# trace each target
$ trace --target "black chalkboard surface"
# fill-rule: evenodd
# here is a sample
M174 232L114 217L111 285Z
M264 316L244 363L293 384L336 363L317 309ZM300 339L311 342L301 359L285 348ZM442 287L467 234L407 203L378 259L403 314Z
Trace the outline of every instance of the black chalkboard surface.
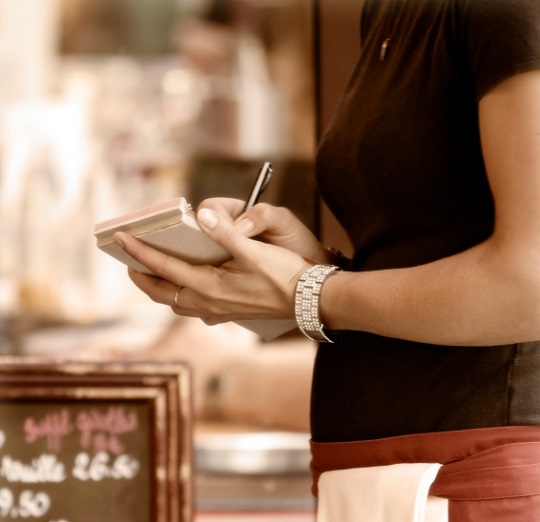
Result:
M0 520L13 521L22 519L39 522L190 522L193 516L192 483L191 401L190 369L181 362L150 362L104 363L75 362L47 363L17 358L0 358Z

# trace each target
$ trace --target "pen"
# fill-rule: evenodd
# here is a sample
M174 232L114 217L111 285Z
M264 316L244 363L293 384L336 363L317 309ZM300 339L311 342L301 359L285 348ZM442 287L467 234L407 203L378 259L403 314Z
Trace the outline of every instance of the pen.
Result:
M264 190L265 190L271 178L272 174L272 167L270 162L264 162L259 171L252 188L249 197L246 202L244 209L244 213L251 208L256 204Z

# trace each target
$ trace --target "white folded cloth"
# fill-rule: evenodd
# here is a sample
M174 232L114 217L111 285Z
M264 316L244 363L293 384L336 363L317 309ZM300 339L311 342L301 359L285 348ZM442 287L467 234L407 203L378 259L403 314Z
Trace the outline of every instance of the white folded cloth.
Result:
M413 463L332 471L321 474L318 485L318 497L317 522L448 522L448 500L428 495L430 487L442 465L431 463Z

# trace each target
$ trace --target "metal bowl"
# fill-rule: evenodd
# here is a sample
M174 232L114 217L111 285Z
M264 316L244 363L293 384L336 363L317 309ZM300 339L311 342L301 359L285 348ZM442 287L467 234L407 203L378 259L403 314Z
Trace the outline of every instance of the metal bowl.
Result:
M310 452L309 445L309 434L305 433L275 432L254 432L252 433L199 433L195 439L195 450L196 464L198 472L247 475L262 474L271 475L309 473Z

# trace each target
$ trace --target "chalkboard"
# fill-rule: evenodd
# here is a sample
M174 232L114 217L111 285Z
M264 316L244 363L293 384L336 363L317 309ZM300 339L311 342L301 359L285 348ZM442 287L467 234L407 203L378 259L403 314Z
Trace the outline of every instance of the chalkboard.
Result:
M0 363L0 520L13 521L22 519L39 522L190 522L193 516L191 414L191 377L189 367L181 362L152 362L106 363L77 362L45 363L29 359L1 358Z

